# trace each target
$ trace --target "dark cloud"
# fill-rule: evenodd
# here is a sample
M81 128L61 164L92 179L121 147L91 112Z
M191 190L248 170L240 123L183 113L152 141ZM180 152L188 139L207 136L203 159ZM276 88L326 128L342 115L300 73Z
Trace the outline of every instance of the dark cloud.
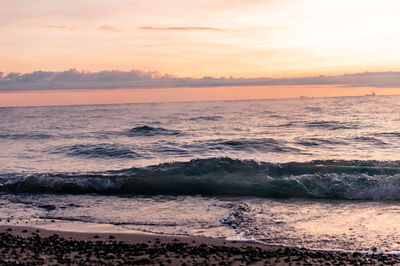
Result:
M147 26L143 27L139 27L136 29L143 30L159 30L164 31L162 30L179 31L225 31L225 29L210 27L150 27Z
M205 87L228 86L262 86L285 85L332 85L356 87L385 87L389 88L400 87L400 72L370 72L332 76L324 76L293 78L218 78L211 77L195 78L180 78L165 74L161 74L157 72L148 72L137 70L126 71L128 72L114 70L110 71L90 72L72 70L58 72L38 71L24 74L16 73L10 73L5 75L0 72L0 91L7 91L30 90L52 90L63 89L67 90L80 89L102 89L125 88L156 88L179 87Z

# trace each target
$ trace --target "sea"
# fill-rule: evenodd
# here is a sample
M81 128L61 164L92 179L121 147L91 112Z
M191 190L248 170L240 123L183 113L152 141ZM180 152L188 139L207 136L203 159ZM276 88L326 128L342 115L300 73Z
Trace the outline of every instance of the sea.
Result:
M30 224L73 223L102 226L107 225L126 231L186 236L200 236L322 250L332 250L399 253L400 246L400 96L363 96L351 97L162 103L0 108L0 224Z

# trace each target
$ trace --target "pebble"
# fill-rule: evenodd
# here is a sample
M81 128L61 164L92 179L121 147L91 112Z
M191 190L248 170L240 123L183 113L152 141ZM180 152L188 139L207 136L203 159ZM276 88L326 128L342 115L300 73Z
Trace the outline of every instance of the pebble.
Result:
M0 233L0 249L1 259L0 264L12 265L19 264L29 265L40 264L71 264L75 265L98 264L116 265L137 264L166 264L191 265L198 264L233 265L262 264L272 265L276 264L307 265L313 264L326 265L336 265L389 264L400 264L400 257L390 254L374 255L355 253L326 252L295 248L284 248L262 247L255 245L247 244L231 246L228 242L220 245L185 243L177 239L167 242L156 239L147 243L140 243L134 244L112 240L115 236L110 235L109 240L103 241L98 240L92 241L79 241L71 239L67 240L55 234L48 237L41 237L38 233L26 238L8 233L7 232Z

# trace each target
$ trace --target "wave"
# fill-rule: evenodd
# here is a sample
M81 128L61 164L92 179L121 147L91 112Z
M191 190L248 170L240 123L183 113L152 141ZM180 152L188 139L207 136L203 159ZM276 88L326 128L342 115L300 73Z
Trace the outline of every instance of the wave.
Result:
M276 164L246 160L239 160L228 158L195 159L187 162L174 162L140 168L133 168L121 170L92 173L42 173L25 175L21 174L9 174L0 176L0 191L11 193L46 193L79 194L91 193L108 194L143 195L192 195L215 196L240 196L263 197L348 199L379 200L400 200L400 162L356 161L315 161L304 163L296 162L281 164Z
M354 140L360 142L364 143L368 143L378 145L385 145L389 144L377 138L371 137L361 136L359 137L355 137Z
M305 107L304 110L310 112L322 113L323 111L323 109L319 107L307 106L309 107Z
M214 149L219 149L223 150L227 148L231 150L243 151L261 151L266 152L266 151L283 153L288 152L298 152L302 150L296 148L285 145L283 141L270 138L251 139L247 139L241 138L242 139L224 140L215 140L207 142L207 147Z
M199 121L203 120L208 121L217 121L222 119L223 117L218 115L215 115L211 116L203 116L193 117L188 120L195 121Z
M348 145L348 143L342 140L335 139L331 138L320 138L314 137L312 138L297 138L295 143L299 145L305 146L308 147L324 145Z
M304 125L307 127L312 128L321 128L329 130L333 130L350 129L356 129L359 127L358 126L353 124L336 121L311 121L313 122L308 122Z
M0 139L10 139L15 140L26 139L37 140L44 139L48 139L52 137L51 135L38 133L27 133L23 134L15 133L0 133Z
M144 126L136 127L129 130L127 134L130 136L148 136L167 135L174 135L174 136L183 134L182 133L182 132L178 130L167 129L160 127L153 127L145 125Z
M392 137L396 138L400 137L400 132L383 132L381 133L376 133L375 135L383 136L388 137Z
M117 158L124 159L137 158L141 156L133 151L125 147L115 144L75 144L77 145L59 147L55 149L52 153L58 154L59 153L63 153L69 156L75 156L96 159L108 159L106 158L119 159Z

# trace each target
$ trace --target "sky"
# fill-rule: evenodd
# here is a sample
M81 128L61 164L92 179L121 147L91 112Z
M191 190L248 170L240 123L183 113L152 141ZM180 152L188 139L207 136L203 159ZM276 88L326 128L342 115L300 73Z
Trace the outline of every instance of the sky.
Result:
M51 72L46 77L48 82L57 73L64 73L72 70L84 74L109 72L120 75L107 80L112 88L130 87L160 88L176 86L176 79L180 79L178 87L215 86L226 86L225 83L210 84L204 77L216 79L233 77L229 86L243 85L243 79L253 81L257 78L265 79L260 85L271 85L271 79L291 80L290 85L304 85L305 80L312 77L311 87L320 75L335 77L360 73L382 73L369 83L357 84L367 88L398 87L391 81L376 85L383 76L394 78L391 73L400 71L400 17L398 13L400 2L393 0L263 0L194 0L190 1L176 0L156 0L152 1L136 0L73 0L65 1L43 0L0 0L0 91L49 89L50 85L30 80L17 86L15 82L22 74L31 73L31 78ZM69 80L69 85L54 83L53 89L88 89L88 80ZM150 75L152 82L138 82L117 73L130 73L134 71L143 76ZM354 87L347 81L335 85ZM291 84L300 79L300 84ZM195 80L194 85L187 80ZM25 94L19 93L21 100Z

